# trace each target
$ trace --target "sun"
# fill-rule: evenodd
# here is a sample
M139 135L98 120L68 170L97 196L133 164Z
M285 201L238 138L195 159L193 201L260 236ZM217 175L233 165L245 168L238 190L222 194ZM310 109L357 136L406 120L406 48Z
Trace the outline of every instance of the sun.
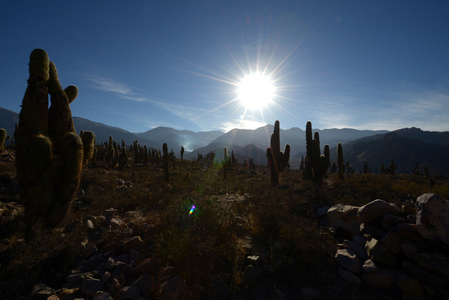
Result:
M271 103L275 95L276 90L270 77L262 73L256 72L247 75L242 79L238 85L238 98L243 106L247 109L252 110L256 110L261 109Z

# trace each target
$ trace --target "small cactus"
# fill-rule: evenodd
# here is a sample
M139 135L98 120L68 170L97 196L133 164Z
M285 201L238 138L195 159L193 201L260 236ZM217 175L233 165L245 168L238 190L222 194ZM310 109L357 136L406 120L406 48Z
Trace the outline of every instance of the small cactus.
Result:
M184 152L185 150L183 146L182 145L181 147L180 154L181 158L181 162L183 159Z
M287 166L289 161L290 151L290 144L286 144L284 152L280 151L280 124L278 120L275 120L274 130L271 136L270 146L266 151L267 162L271 172L271 182L272 186L277 186L279 181L279 173L283 171Z

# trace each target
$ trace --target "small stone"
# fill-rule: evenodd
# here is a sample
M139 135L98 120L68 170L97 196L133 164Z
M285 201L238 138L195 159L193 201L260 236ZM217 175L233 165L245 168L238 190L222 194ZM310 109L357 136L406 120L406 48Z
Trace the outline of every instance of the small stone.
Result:
M109 281L111 277L111 273L107 271L105 271L101 278L101 281L105 283L109 282Z
M428 239L442 242L449 246L449 201L445 200L437 194L431 193L421 195L417 198L416 205L417 211L416 215L417 219L416 221L417 229L420 235L425 238Z
M258 266L260 264L260 260L259 256L255 255L251 255L253 256L247 256L247 260L248 264L255 266Z
M322 298L322 296L320 292L312 288L302 288L301 290L301 294L305 300L317 300Z
M150 295L155 289L155 287L153 281L153 277L147 273L142 274L138 279L136 279L132 285L138 287L142 296L147 299L148 299Z
M371 235L378 239L381 238L386 235L386 232L378 228L372 224L366 223L362 223L360 226L360 233L362 234L366 234L366 233Z
M32 290L31 293L31 298L34 299L46 299L57 292L53 289L42 283L38 283L40 284L35 285Z
M136 286L126 286L121 290L120 295L120 299L128 300L129 299L134 299L140 296L140 291L138 287Z
M431 285L443 286L447 286L448 283L447 280L432 273L428 271L417 266L411 262L407 261L402 261L401 265L404 271L422 281L423 283Z
M330 227L343 229L345 231L351 234L351 235L355 235L359 234L361 221L358 216L358 212L359 208L358 206L345 205L341 204L336 204L329 208L327 215Z
M320 207L317 211L317 215L320 216L324 216L326 215L328 211L331 206L327 205L325 206Z
M378 271L374 272L363 273L362 276L363 281L368 285L372 287L383 288L381 289L386 289L390 287L395 283L396 279L396 277L394 273L388 270L383 269Z
M143 252L146 248L146 243L142 240L140 236L135 236L131 238L124 241L119 247L119 251L123 253L129 253L132 249Z
M92 295L96 292L103 289L104 285L99 279L96 279L89 276L85 276L83 279L81 287L81 291L86 294L88 295Z
M405 204L401 206L401 210L403 214L416 215L416 209L415 207L410 205L405 205Z
M373 238L371 241L367 242L365 248L366 251L370 258L375 262L377 262L383 264L392 266L396 266L398 263L398 261L394 254L390 251L387 247L377 240Z
M402 239L400 235L397 232L395 228L392 228L381 240L380 238L380 242L388 248L392 253L396 254L400 254L401 252L401 245Z
M357 257L355 253L350 249L338 249L336 254L335 257L336 261L342 266L349 271L353 273L360 273L361 271L361 262L359 257Z
M338 273L340 277L352 283L360 285L362 282L359 277L355 274L346 270L345 268L339 267L338 269Z
M244 271L243 280L244 283L249 286L253 284L262 277L263 273L263 268L250 265L246 267Z
M366 243L367 240L361 235L354 235L352 239L352 241L353 241L358 244L364 247Z
M285 250L285 243L281 241L276 241L273 245L273 251L276 253L283 253Z
M370 259L369 259L365 261L362 267L363 271L366 272L374 272L379 270L379 269L374 262Z
M377 199L365 205L360 207L358 211L358 215L362 223L380 223L386 214L399 215L401 211L394 203L389 203L381 199Z
M405 223L399 223L397 224L396 225L396 229L399 234L403 237L409 240L414 241L421 242L419 241L424 241L424 239L418 232L417 227L415 224Z
M97 300L113 300L112 296L108 293L103 291L97 291L95 294L94 299Z
M439 252L429 252L427 253L418 253L413 256L414 260L418 266L438 275L445 277L447 279L449 279L449 256Z
M401 251L407 258L412 259L413 259L413 256L418 253L418 246L414 243L410 241L406 240L403 240L401 244Z
M129 253L129 261L130 265L135 266L139 263L140 259L140 252L136 250L132 249Z
M397 279L396 282L397 286L401 289L404 294L409 296L412 297L418 297L424 294L424 289L420 282L415 278L405 274L400 274Z
M392 228L398 223L402 223L406 220L402 217L394 215L388 214L386 215L385 215L381 223L382 229L388 231Z
M86 220L84 224L84 227L89 230L94 230L95 228L94 223L93 221L89 219L90 220Z
M364 247L357 243L352 241L346 240L345 240L343 244L345 247L350 249L354 251L357 256L363 261L365 261L369 258L367 254L364 249ZM365 245L365 244L366 243L362 244Z
M181 277L177 276L174 277L162 283L160 288L161 290L161 297L164 299L175 299L179 298L181 294L182 294L186 287L186 285L184 281Z

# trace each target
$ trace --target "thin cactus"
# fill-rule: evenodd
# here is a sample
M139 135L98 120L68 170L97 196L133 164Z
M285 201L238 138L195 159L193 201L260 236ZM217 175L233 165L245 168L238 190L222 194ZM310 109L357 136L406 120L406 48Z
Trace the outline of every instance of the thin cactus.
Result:
M337 146L337 162L338 172L340 179L344 180L344 171L345 167L344 163L343 150L341 143L338 143Z
M163 146L163 164L164 174L164 178L166 182L169 182L170 177L169 174L169 157L168 148L166 143L164 143Z

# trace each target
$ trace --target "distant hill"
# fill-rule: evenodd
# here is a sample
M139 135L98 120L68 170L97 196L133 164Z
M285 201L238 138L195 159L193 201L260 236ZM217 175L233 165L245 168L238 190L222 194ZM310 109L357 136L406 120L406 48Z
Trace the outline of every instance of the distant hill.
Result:
M336 146L338 142L342 143L344 152L344 159L359 173L362 169L366 160L372 172L379 172L381 162L386 167L393 157L397 166L397 173L411 173L416 162L422 171L427 167L431 174L449 175L449 132L432 132L413 127L397 130L392 132L384 131L346 129L314 129L313 132L319 132L321 148L327 143L331 149L331 160L336 160ZM95 122L78 117L74 117L76 131L93 131L96 135L97 143L107 142L111 134L118 143L123 139L127 145L131 145L136 139L142 145L159 149L165 141L178 157L180 147L185 146L185 159L196 159L198 153L205 155L213 150L216 154L216 159L222 161L224 146L228 147L229 154L233 151L240 163L249 157L253 158L258 165L266 165L265 152L270 143L270 137L273 131L273 125L267 125L254 130L234 129L224 134L219 131L194 132L187 130L178 130L166 127L158 127L142 133L132 133L122 129ZM302 156L306 152L305 137L305 131L296 127L285 130L281 128L281 150L288 143L291 147L290 163L292 168L298 168ZM15 125L18 121L18 114L0 107L0 128L5 128L9 135L13 135Z
M164 142L168 144L169 149L173 148L175 153L179 153L180 147L184 146L186 151L205 146L214 139L223 134L223 132L217 131L194 132L186 130L176 130L171 128L161 127L156 128L143 133L132 133L123 129L88 120L80 117L73 117L75 128L78 134L81 131L91 131L95 133L97 143L107 142L111 135L115 141L119 142L123 139L126 145L131 145L136 139L140 145L145 145L152 148L161 149ZM19 122L19 114L2 108L0 108L0 128L5 128L10 136L14 134L15 124Z
M230 156L233 150L235 156L238 160L239 163L243 163L245 159L252 158L256 165L266 165L266 149L267 148L263 149L253 144L242 147L236 146L228 147L228 153ZM204 147L196 149L192 152L187 154L186 157L188 159L197 159L199 153L206 155L211 152L215 152L215 161L221 162L224 156L224 148L226 145L222 143L212 143Z
M266 149L269 145L274 126L272 125L267 125L254 130L234 129L224 134L211 142L211 144L220 144L224 146L227 146L232 149L235 147L244 147L248 145L254 145L259 148ZM313 132L318 132L320 136L320 143L323 148L325 144L328 144L331 148L336 146L338 142L344 143L361 138L378 134L388 133L386 130L381 131L346 129L326 129L322 130L318 129L313 129ZM296 127L285 130L280 128L280 138L281 148L283 149L286 144L290 144L291 150L291 157L300 156L306 152L305 131Z
M358 172L362 170L364 162L367 161L372 173L380 173L380 167L382 162L386 168L389 164L392 157L397 165L396 173L411 173L416 163L417 163L422 174L426 166L429 170L429 174L449 176L449 147L447 143L449 139L449 132L431 132L425 131L415 128L406 128L385 134L368 137L349 142L343 145L344 158L345 162L349 161L351 166ZM331 152L331 160L336 160L336 151L334 148ZM435 138L436 136L441 138Z
M212 141L224 133L220 131L213 131L195 132L187 130L177 130L172 128L164 127L158 127L142 133L137 133L138 139L142 138L155 141L160 144L157 148L161 148L163 143L167 143L169 151L172 147L176 154L180 151L181 146L185 147L185 151L191 152L195 149L203 147L207 145Z
M116 127L109 126L104 124L91 121L90 120L78 117L73 117L74 123L78 134L81 131L91 131L95 133L97 143L103 143L109 141L109 136L112 136L114 140L120 143L123 139L126 145L132 145L135 140L138 140L139 144L144 145L148 147L158 148L162 148L162 144L160 145L156 142L151 140L139 137L137 134L129 132L120 128Z

